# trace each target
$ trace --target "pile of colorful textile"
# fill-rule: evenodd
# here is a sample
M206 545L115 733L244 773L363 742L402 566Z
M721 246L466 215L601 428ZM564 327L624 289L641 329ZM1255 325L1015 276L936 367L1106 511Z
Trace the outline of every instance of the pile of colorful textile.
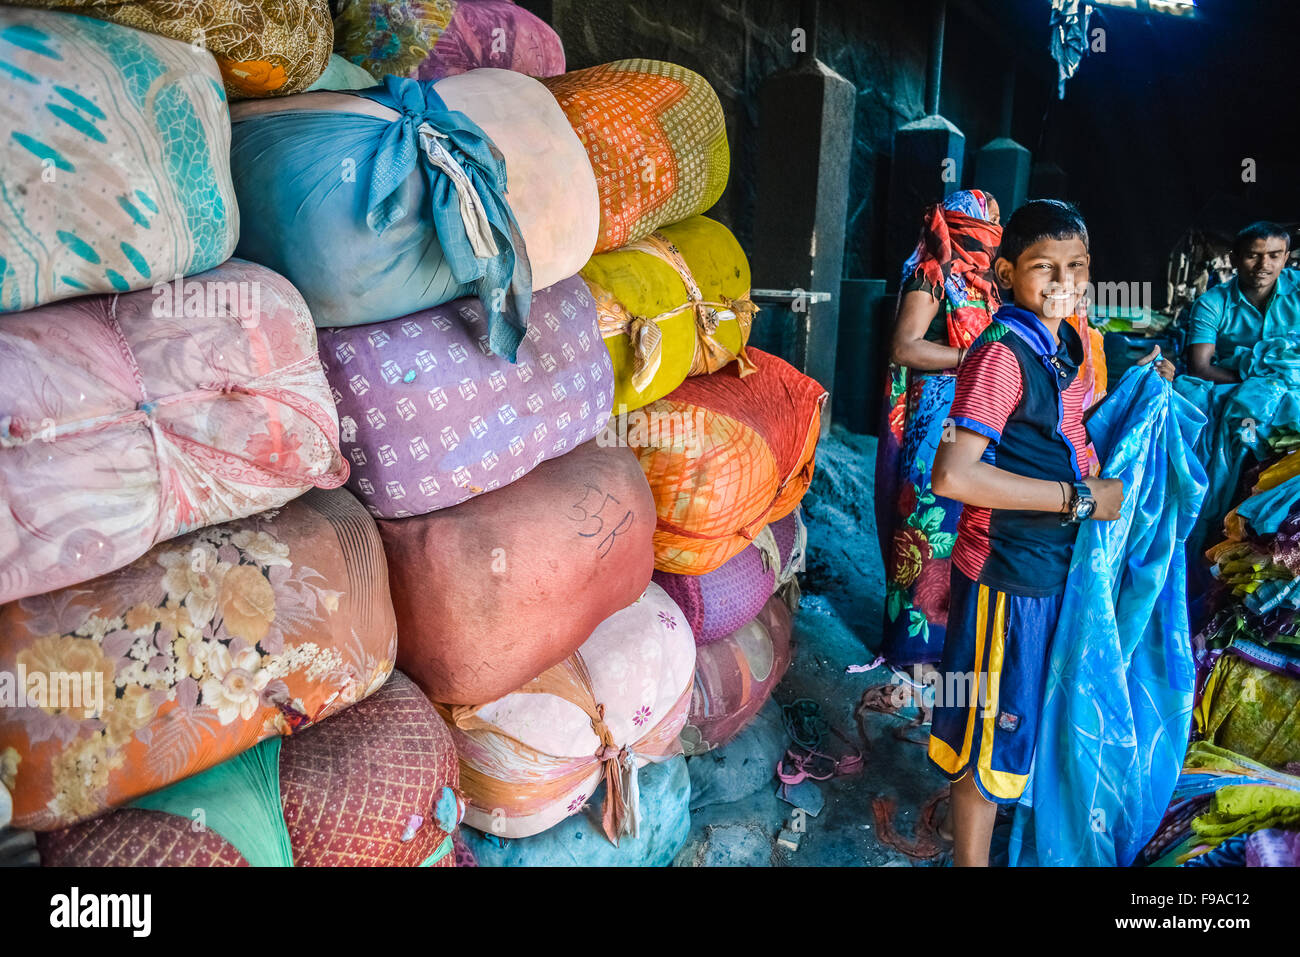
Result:
M1300 826L1300 704L1300 476L1300 454L1292 452L1247 472L1248 495L1222 520L1226 538L1205 552L1214 581L1201 613L1206 620L1193 641L1198 673L1193 740L1173 799L1157 836L1144 852L1145 862L1218 866L1295 866Z
M174 3L33 2L0 9L0 53L14 94L0 108L13 134L0 144L7 235L23 237L0 265L0 701L0 825L36 831L45 863L260 865L519 863L668 863L686 838L690 787L683 757L733 737L766 701L789 661L793 581L805 537L796 509L811 477L825 390L778 359L745 348L753 315L746 257L726 228L702 215L721 195L730 163L720 102L702 77L675 65L635 59L568 74L550 28L503 0L450 4L336 3L332 26L325 1L220 0L182 14Z

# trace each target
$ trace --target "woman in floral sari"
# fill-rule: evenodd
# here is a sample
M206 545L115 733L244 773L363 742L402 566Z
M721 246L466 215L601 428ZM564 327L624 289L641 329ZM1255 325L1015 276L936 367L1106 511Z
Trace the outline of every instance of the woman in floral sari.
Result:
M938 663L942 653L948 613L950 559L961 505L935 495L930 485L933 462L955 392L956 370L969 347L988 325L1000 302L991 267L1001 236L997 201L986 191L964 189L925 211L919 243L904 268L887 382L886 424L882 423L876 470L877 529L885 564L887 589L882 654L895 667Z

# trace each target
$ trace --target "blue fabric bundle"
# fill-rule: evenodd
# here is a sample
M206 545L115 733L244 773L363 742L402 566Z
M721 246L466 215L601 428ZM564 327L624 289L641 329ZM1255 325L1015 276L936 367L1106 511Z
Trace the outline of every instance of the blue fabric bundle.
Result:
M467 295L479 295L489 318L489 348L512 361L527 326L533 281L522 236L506 197L506 163L488 136L462 112L449 110L431 83L388 76L383 85L357 93L400 114L392 121L361 113L321 109L252 115L234 122L231 161L235 190L246 226L235 255L266 265L289 278L303 295L318 327L354 325L396 318Z
M1053 643L1030 783L1018 806L1010 846L1012 865L1128 865L1155 833L1174 788L1186 749L1193 703L1194 671L1187 614L1183 544L1200 508L1208 484L1192 448L1206 421L1204 415L1160 378L1152 365L1131 369L1090 420L1089 431L1107 477L1124 480L1125 496L1121 517L1113 522L1089 521L1080 528Z
M1238 371L1243 380L1240 384L1218 384L1190 376L1180 376L1175 383L1176 391L1208 414L1210 425L1204 429L1195 447L1196 455L1207 474L1209 484L1201 516L1187 540L1187 552L1195 559L1204 549L1208 535L1216 531L1230 507L1248 457L1261 461L1271 453L1266 441L1279 430L1300 430L1300 344L1293 335L1258 342L1252 349L1239 348L1223 365Z

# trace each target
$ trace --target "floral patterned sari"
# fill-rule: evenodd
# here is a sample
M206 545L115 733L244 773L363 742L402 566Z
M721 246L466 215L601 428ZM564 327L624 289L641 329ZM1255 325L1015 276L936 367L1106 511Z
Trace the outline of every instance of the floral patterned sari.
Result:
M928 373L891 363L887 383L887 427L882 427L878 450L876 481L877 527L886 568L886 599L882 653L894 665L940 661L947 624L950 562L961 504L934 494L930 483L935 454L942 439L956 385L955 369ZM995 305L977 297L956 303L946 298L950 345L967 348L990 322Z
M891 363L888 371L884 421L881 426L876 468L876 507L877 529L886 572L886 601L881 652L894 666L940 661L948 614L950 560L961 504L935 495L930 484L935 455L944 433L956 385L955 369L927 372ZM942 292L948 346L968 349L988 325L999 304L990 266L1001 235L1000 228L987 220L990 197L977 189L958 192L926 211L917 248L904 267L903 281L918 277Z

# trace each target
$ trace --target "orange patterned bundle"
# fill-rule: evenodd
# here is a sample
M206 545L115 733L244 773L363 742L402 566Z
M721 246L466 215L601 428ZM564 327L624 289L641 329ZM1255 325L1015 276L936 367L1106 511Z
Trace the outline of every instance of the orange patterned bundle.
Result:
M717 95L703 77L681 66L653 60L631 58L542 80L556 98L587 150L600 193L600 233L595 253L625 246L661 227L707 211L723 193L729 172L729 153L723 114Z
M697 576L714 570L749 545L764 526L792 512L810 485L826 392L819 384L778 358L749 347L747 351L757 371L740 379L735 364L711 375L689 378L671 394L639 411L640 420L627 429L627 442L636 451L655 498L658 518L654 539L656 570Z
M38 831L64 827L205 770L273 736L292 733L344 709L375 691L391 673L396 647L396 628L382 546L372 518L346 491L314 491L282 508L191 533L158 545L127 567L82 584L0 605L0 702L23 696L0 710L0 783L12 793L14 826ZM3 679L17 675L18 687Z

